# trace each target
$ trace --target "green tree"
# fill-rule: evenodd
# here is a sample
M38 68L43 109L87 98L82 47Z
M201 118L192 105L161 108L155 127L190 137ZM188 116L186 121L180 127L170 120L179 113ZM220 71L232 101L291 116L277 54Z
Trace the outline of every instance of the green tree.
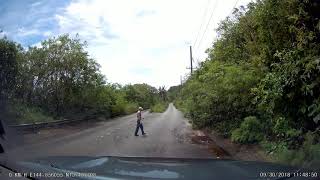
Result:
M232 132L234 140L244 143L261 141L262 137L251 134L251 128L259 123L259 129L265 133L266 140L280 145L270 149L282 148L286 153L291 154L289 159L299 162L306 157L306 149L311 154L317 154L319 141L304 142L308 133L315 137L319 137L320 103L320 17L318 11L320 7L320 2L315 0L260 0L234 10L233 15L220 23L218 30L218 39L214 41L212 47L207 49L208 57L201 65L199 69L184 83L175 103L191 118L193 123L199 127L211 127L228 135ZM292 158L292 154L299 154L300 159ZM244 117L257 117L249 119Z
M1 38L0 41L0 93L0 100L3 100L9 97L14 89L14 87L16 83L16 78L18 66L17 63L19 56L19 52L20 54L22 50L21 46L20 46L9 40L5 38Z
M24 57L19 63L19 83L17 96L25 102L43 107L48 111L58 116L59 116L68 111L72 111L74 107L80 106L80 110L86 103L82 100L87 99L87 93L83 93L83 90L92 89L96 88L104 84L104 78L99 71L99 66L93 59L89 58L88 54L84 49L86 44L82 42L77 38L72 39L67 35L62 35L57 38L53 38L42 42L41 47L32 47L25 53Z

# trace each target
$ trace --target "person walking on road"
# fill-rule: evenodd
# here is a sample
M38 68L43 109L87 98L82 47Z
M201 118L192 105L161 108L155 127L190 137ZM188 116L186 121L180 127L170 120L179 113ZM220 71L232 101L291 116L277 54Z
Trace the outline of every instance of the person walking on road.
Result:
M138 133L140 127L142 134L143 135L147 134L145 133L143 128L142 119L145 119L143 118L142 118L142 114L143 108L141 107L138 108L137 117L137 124L135 132L135 136L139 136Z

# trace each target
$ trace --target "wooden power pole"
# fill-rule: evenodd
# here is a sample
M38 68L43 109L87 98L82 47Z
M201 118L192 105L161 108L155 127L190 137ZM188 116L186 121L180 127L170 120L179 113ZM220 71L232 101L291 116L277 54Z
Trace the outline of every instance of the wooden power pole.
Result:
M192 53L192 46L190 46L190 67L188 67L186 68L191 70L191 75L193 71L193 69L192 60L193 62Z
M193 61L192 50L192 46L190 46L190 67L188 67L186 68L191 70L191 76L192 74L194 69L195 69L197 68L193 68Z
M190 65L191 75L193 72L193 67L192 60L193 62L192 51L192 46L190 46Z

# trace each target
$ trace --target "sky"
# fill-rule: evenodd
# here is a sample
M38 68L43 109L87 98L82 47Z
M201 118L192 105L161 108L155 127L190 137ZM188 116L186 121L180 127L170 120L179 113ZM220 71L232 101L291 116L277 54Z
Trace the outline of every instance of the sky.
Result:
M6 36L10 39L20 43L25 47L32 46L39 46L41 41L58 35L67 33L74 37L78 33L80 38L88 43L87 51L101 66L101 71L106 77L108 82L124 84L147 83L155 87L164 86L168 87L180 84L180 76L186 77L190 71L186 68L190 66L189 46L193 46L193 57L195 65L206 58L205 50L211 46L217 35L215 30L218 26L219 22L231 14L233 8L248 4L252 0L12 0L8 1L0 0L0 37Z

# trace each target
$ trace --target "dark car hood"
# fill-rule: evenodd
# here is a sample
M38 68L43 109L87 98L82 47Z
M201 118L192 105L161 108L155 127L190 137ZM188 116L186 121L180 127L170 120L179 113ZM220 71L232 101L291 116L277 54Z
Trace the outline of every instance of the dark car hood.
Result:
M96 173L94 174L71 174L74 176L68 176L77 179L159 179L242 179L264 179L263 174L261 173L280 172L296 172L298 168L263 162L253 162L230 160L206 159L191 159L169 158L158 158L136 157L82 157L64 157L58 156L60 157L48 157L35 160L19 162L15 165L19 166L19 170L25 172L52 172L64 174L67 173ZM270 174L266 176L270 179Z

